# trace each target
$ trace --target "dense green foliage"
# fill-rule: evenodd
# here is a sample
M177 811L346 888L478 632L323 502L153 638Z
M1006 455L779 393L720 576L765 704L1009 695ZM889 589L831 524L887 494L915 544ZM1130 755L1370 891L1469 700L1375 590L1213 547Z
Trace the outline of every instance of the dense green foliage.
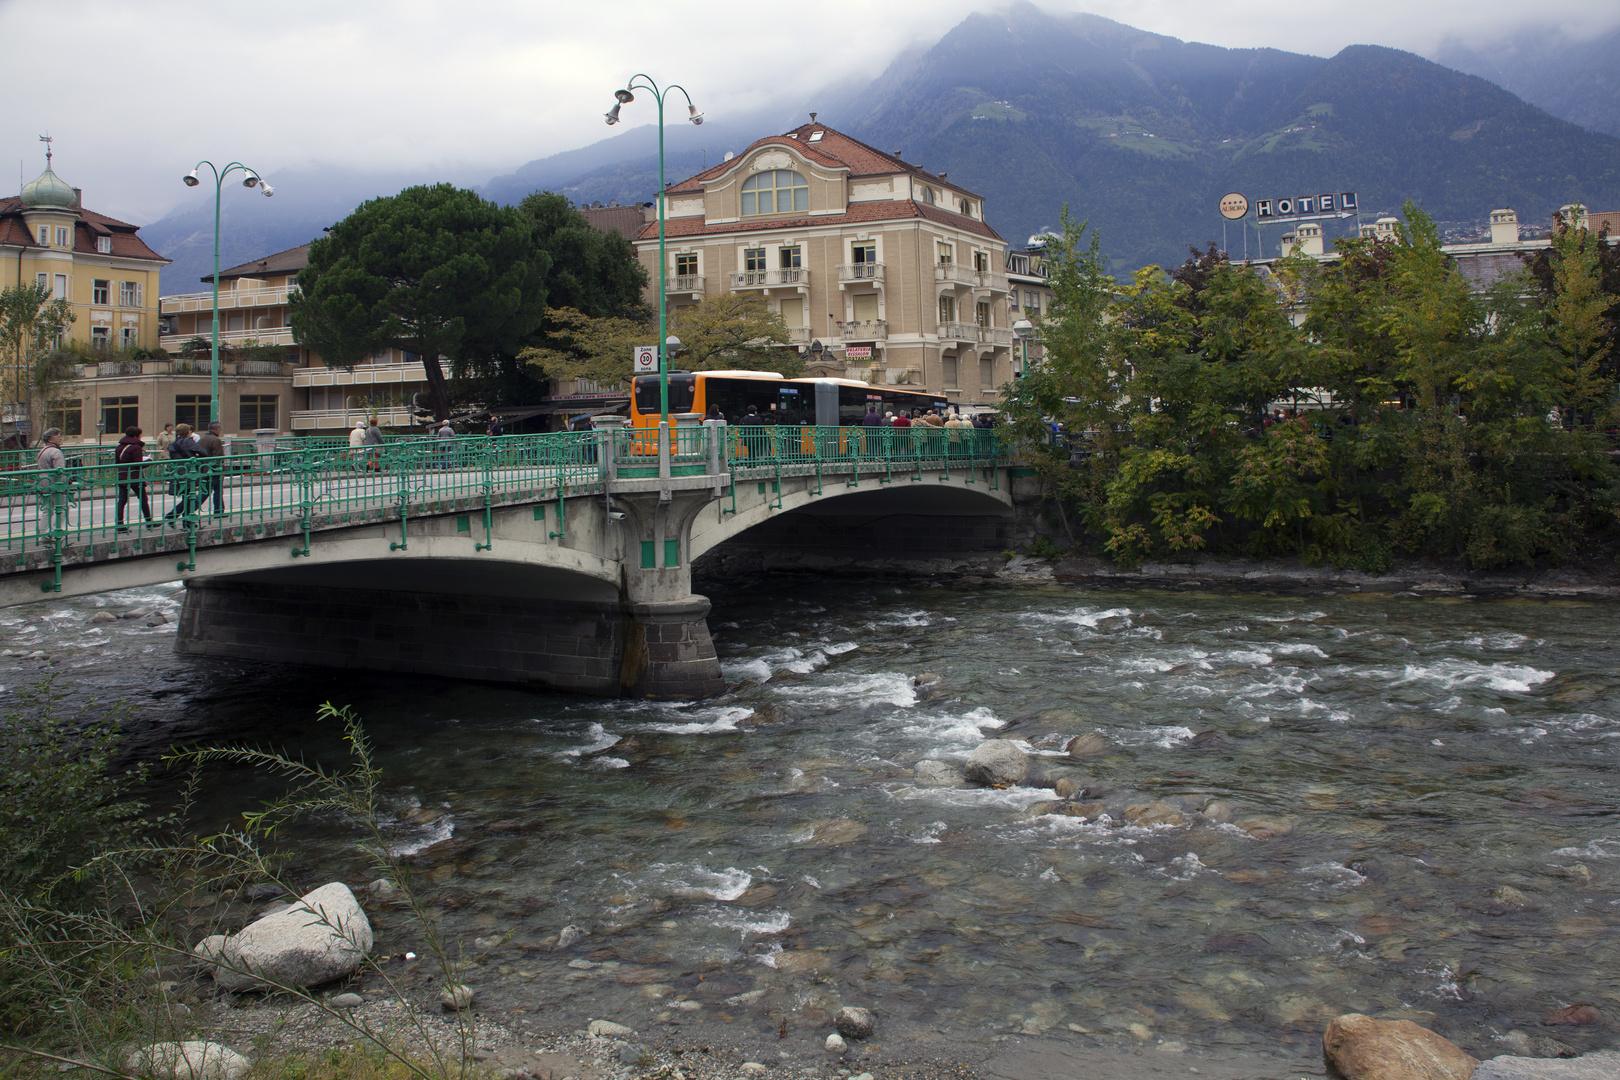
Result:
M546 303L546 278L552 256L535 244L533 225L517 210L497 206L468 191L443 184L408 188L397 195L368 201L314 242L291 304L291 323L300 342L319 352L330 365L353 365L383 346L414 352L424 364L436 420L449 416L450 394L439 358L448 356L453 368L515 353L540 326Z
M1071 535L1126 563L1202 550L1293 555L1371 568L1385 566L1394 552L1460 559L1477 568L1568 556L1588 540L1613 533L1620 504L1620 473L1607 455L1618 414L1611 351L1616 293L1604 289L1601 241L1585 229L1562 228L1553 241L1542 289L1529 274L1514 275L1486 295L1475 293L1442 250L1432 220L1409 204L1394 242L1344 241L1337 260L1288 259L1270 271L1229 262L1212 247L1171 272L1148 267L1123 286L1106 275L1096 236L1065 217L1063 240L1048 250L1056 300L1045 323L1045 361L1013 388L1009 432L1040 470ZM1046 438L1053 420L1066 426L1066 440Z

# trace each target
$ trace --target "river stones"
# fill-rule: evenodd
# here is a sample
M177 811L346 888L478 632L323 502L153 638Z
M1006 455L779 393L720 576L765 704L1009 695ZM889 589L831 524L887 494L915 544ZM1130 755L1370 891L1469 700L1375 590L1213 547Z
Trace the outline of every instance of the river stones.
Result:
M1469 1080L1480 1062L1443 1037L1410 1021L1380 1021L1364 1015L1351 1013L1337 1017L1328 1024L1323 1036L1323 1056L1328 1080Z
M914 769L914 780L920 787L959 787L965 785L966 779L961 769L947 762L933 759L929 759L918 762Z
M454 1012L460 1012L471 1008L475 998L475 991L470 987L463 984L454 984L443 987L439 995L439 1003L444 1010Z
M1000 788L1014 787L1022 783L1028 775L1030 767L1028 756L1011 740L986 740L973 750L968 757L964 771L967 780L980 786Z
M1531 905L1529 897L1522 891L1511 885L1503 884L1491 893L1491 898L1506 906L1516 908L1525 908Z
M846 1039L867 1039L873 1034L875 1027L875 1019L871 1011L863 1008L845 1006L834 1017L834 1024L839 1035Z
M257 920L222 942L206 939L196 947L199 955L216 960L211 970L216 983L223 989L235 991L283 986L304 987L320 985L349 975L357 970L373 946L372 928L353 894L345 884L334 882L310 892L289 910Z
M1102 735L1094 733L1089 733L1077 736L1069 741L1065 749L1066 753L1072 757L1084 757L1101 755L1109 752L1112 744Z
M1060 777L1053 783L1053 790L1059 799L1070 799L1082 790L1081 784L1072 777Z
M247 1072L251 1064L248 1059L221 1044L203 1041L157 1043L131 1051L124 1064L130 1072L160 1080L234 1080Z
M1125 820L1134 825L1143 826L1166 825L1183 825L1186 819L1179 809L1162 800L1157 800L1152 802L1134 804L1126 807L1123 813Z
M1473 1074L1472 1080L1611 1080L1620 1074L1620 1052L1612 1051L1595 1052L1571 1059L1534 1058L1526 1056L1500 1056L1483 1061Z
M598 1019L590 1021L587 1030L589 1036L601 1038L622 1038L636 1035L635 1030L625 1025L611 1021Z
M1250 817L1234 821L1235 826L1255 839L1266 840L1288 835L1293 831L1293 823L1287 819L1272 817Z
M811 827L812 832L807 842L819 846L839 846L853 842L867 832L867 826L849 819L829 819L814 823Z
M1552 1010L1543 1018L1542 1023L1549 1026L1600 1026L1604 1024L1604 1016L1598 1009L1588 1004L1577 1004Z

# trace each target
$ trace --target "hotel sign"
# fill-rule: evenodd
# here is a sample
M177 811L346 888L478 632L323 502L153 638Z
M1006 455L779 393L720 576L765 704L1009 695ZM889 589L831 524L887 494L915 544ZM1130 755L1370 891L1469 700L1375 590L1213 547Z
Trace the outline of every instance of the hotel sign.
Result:
M1355 213L1358 208L1357 194L1353 192L1323 193L1322 194L1272 198L1257 200L1253 203L1257 219L1261 221L1315 217L1348 216Z
M1249 209L1249 201L1244 195L1234 192L1221 197L1219 204L1219 209L1222 216L1230 220L1237 220L1247 216Z

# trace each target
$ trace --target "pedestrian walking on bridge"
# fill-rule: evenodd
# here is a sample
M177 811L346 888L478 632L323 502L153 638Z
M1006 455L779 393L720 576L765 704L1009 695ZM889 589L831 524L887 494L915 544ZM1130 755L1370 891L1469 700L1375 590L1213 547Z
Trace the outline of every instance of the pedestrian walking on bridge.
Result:
M145 459L145 445L141 437L143 429L132 425L126 429L124 436L117 445L114 458L119 467L117 474L117 495L115 507L115 525L117 533L129 530L124 523L127 503L132 494L136 497L145 523L150 523L153 519L145 484L142 478L142 464Z

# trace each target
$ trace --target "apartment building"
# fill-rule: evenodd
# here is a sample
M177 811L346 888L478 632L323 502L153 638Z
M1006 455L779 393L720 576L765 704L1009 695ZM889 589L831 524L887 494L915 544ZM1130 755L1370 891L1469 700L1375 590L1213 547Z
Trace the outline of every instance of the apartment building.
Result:
M810 375L832 375L937 390L962 405L993 404L999 387L1013 377L1012 290L1002 237L987 223L982 196L817 122L790 131L758 140L741 153L666 190L667 295L677 335L681 308L726 292L757 292L788 326L792 345L807 353ZM658 278L658 229L655 221L641 228L634 245L648 271L654 304Z
M47 169L12 197L0 198L0 287L34 283L48 288L53 299L67 299L76 318L63 337L92 354L157 347L159 336L157 301L159 271L169 263L140 239L137 227L85 208L81 192L55 175L47 155ZM56 390L45 406L44 424L61 426L70 438L95 434L97 396L82 380ZM28 431L27 379L8 368L0 407L8 437L15 434L28 441L39 433Z
M1015 328L1012 360L1015 377L1022 377L1025 371L1040 362L1044 355L1040 331L1041 319L1051 309L1053 294L1049 281L1043 236L1030 237L1029 246L1025 251L1008 251L1004 257L1009 284L1007 324ZM1020 334L1017 328L1020 322L1028 322L1031 327Z
M384 426L405 428L417 421L410 408L415 394L427 392L423 363L413 354L386 347L351 369L326 367L319 354L298 344L290 323L290 297L296 292L298 275L308 264L308 243L220 271L221 415L229 431L234 421L242 434L274 427L289 434L337 435L352 427L356 420L376 415ZM212 290L161 298L164 331L161 345L172 354L186 352L193 358L170 361L208 374L210 356L200 346L211 339L213 295ZM227 353L251 353L252 359L225 359ZM197 391L187 386L183 396L188 402ZM278 359L265 355L281 349Z

